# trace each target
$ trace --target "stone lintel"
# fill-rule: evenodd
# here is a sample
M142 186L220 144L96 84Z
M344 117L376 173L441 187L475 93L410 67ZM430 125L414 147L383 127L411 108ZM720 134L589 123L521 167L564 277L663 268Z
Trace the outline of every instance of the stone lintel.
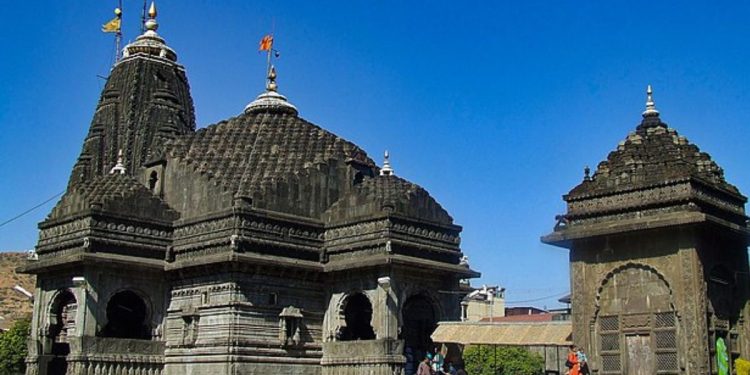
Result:
M225 251L214 254L187 260L179 260L170 263L166 263L165 270L170 271L216 264L237 262L257 265L280 266L302 269L312 271L323 271L323 265L316 261L309 261L279 256L258 254L250 252L242 253L237 253L229 251Z
M164 261L161 260L107 253L87 253L80 249L76 251L59 257L54 257L44 260L30 261L25 265L17 269L18 272L32 274L38 274L52 271L63 268L68 268L74 266L79 266L103 264L109 266L113 266L136 269L140 270L147 269L154 271L164 271Z
M428 269L441 272L453 273L462 278L473 278L480 277L481 273L472 270L463 266L450 264L419 258L396 254L383 256L385 255L378 255L358 257L344 261L330 262L325 265L325 273L332 272L349 271L353 269L370 268L394 265L405 265L422 269Z
M573 241L587 238L647 230L670 227L708 223L712 223L739 234L746 238L750 238L750 229L746 226L741 226L710 214L694 211L683 211L650 217L638 217L630 219L615 220L589 224L584 223L572 225L541 237L541 242L565 248L570 248Z

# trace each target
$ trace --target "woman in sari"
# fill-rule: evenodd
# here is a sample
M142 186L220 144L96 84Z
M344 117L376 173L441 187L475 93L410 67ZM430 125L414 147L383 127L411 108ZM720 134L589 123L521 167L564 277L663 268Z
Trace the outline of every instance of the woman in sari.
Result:
M578 359L577 350L578 352L576 345L569 345L569 352L567 357L566 366L570 370L566 373L569 375L580 375L580 367Z

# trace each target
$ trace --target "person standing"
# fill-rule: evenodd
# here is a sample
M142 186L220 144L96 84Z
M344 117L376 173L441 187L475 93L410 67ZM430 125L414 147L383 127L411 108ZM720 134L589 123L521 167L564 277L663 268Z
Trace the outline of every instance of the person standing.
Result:
M444 360L445 357L437 347L435 347L434 352L435 354L433 355L432 362L432 369L434 374L442 374L443 372Z
M430 359L427 355L420 363L418 367L416 375L432 375L432 371L430 367Z
M589 368L587 362L587 357L583 349L582 348L578 348L577 355L579 370L579 374L582 375L587 375L591 372L589 372Z
M578 358L577 353L577 347L574 345L569 345L569 352L567 357L566 366L570 370L566 373L569 375L580 375L580 370Z

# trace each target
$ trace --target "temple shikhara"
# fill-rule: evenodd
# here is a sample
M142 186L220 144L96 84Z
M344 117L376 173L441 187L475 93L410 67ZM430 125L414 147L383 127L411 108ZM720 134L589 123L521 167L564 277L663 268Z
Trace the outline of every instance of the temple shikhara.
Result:
M430 337L439 320L459 320L462 280L479 276L468 267L460 248L461 228L424 188L398 177L387 160L381 168L361 148L298 116L298 110L278 91L275 69L270 67L266 90L234 117L197 130L186 71L177 61L177 55L157 32L156 9L152 6L143 34L127 46L108 77L81 152L71 174L67 191L41 225L36 257L22 269L37 276L27 374L157 375L162 374L393 374L412 371L432 344Z
M410 375L433 344L432 335L440 321L460 321L462 298L469 292L467 280L478 277L461 251L461 228L425 189L398 176L387 155L381 167L363 149L300 117L298 108L280 92L270 54L272 39L263 39L270 57L265 90L229 119L197 129L186 69L178 63L178 55L157 32L156 9L152 4L142 35L123 48L109 75L64 195L41 224L36 252L20 270L37 276L26 374L141 375L221 374ZM564 196L568 209L543 241L570 250L572 321L572 341L586 350L592 374L717 374L717 356L750 358L748 239L746 198L724 178L723 170L708 155L663 122L649 90L641 122L592 173L587 168L582 182ZM104 27L119 28L118 20Z

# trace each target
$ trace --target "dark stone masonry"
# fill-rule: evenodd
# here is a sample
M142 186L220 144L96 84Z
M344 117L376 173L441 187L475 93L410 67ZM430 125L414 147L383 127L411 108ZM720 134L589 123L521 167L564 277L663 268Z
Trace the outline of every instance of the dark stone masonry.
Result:
M64 195L42 223L35 255L18 270L37 276L27 374L140 375L222 374L409 375L432 344L431 336L439 321L459 320L465 280L480 276L469 267L460 247L461 226L422 188L397 176L387 161L380 168L361 148L298 116L298 109L278 92L275 69L270 68L266 89L237 116L197 130L188 79L175 54L158 34L154 11L144 33L124 48L124 55L112 68ZM573 340L587 351L594 374L717 374L716 359L724 343L730 358L750 357L748 240L749 236L744 196L724 179L722 168L661 120L650 93L641 124L564 198L568 207L544 242L570 249Z
M425 354L438 321L460 319L461 280L479 276L464 261L460 246L461 229L426 190L395 175L387 162L382 169L359 147L299 117L296 108L277 92L275 71L271 69L267 89L237 117L197 130L187 77L175 54L156 32L155 14L146 24L148 30L125 48L123 57L112 67L66 192L40 227L36 257L21 269L38 277L27 374L155 375L166 374L399 374Z
M570 249L573 334L574 342L587 350L593 372L600 374L717 374L717 343L719 339L725 343L730 361L740 356L748 358L750 346L748 298L750 282L747 247L749 234L744 206L747 200L734 186L725 181L722 169L705 153L663 122L654 105L649 87L647 106L641 122L598 167L592 177L586 170L584 181L564 196L568 208L566 214L559 217L553 233L542 238L544 242Z

